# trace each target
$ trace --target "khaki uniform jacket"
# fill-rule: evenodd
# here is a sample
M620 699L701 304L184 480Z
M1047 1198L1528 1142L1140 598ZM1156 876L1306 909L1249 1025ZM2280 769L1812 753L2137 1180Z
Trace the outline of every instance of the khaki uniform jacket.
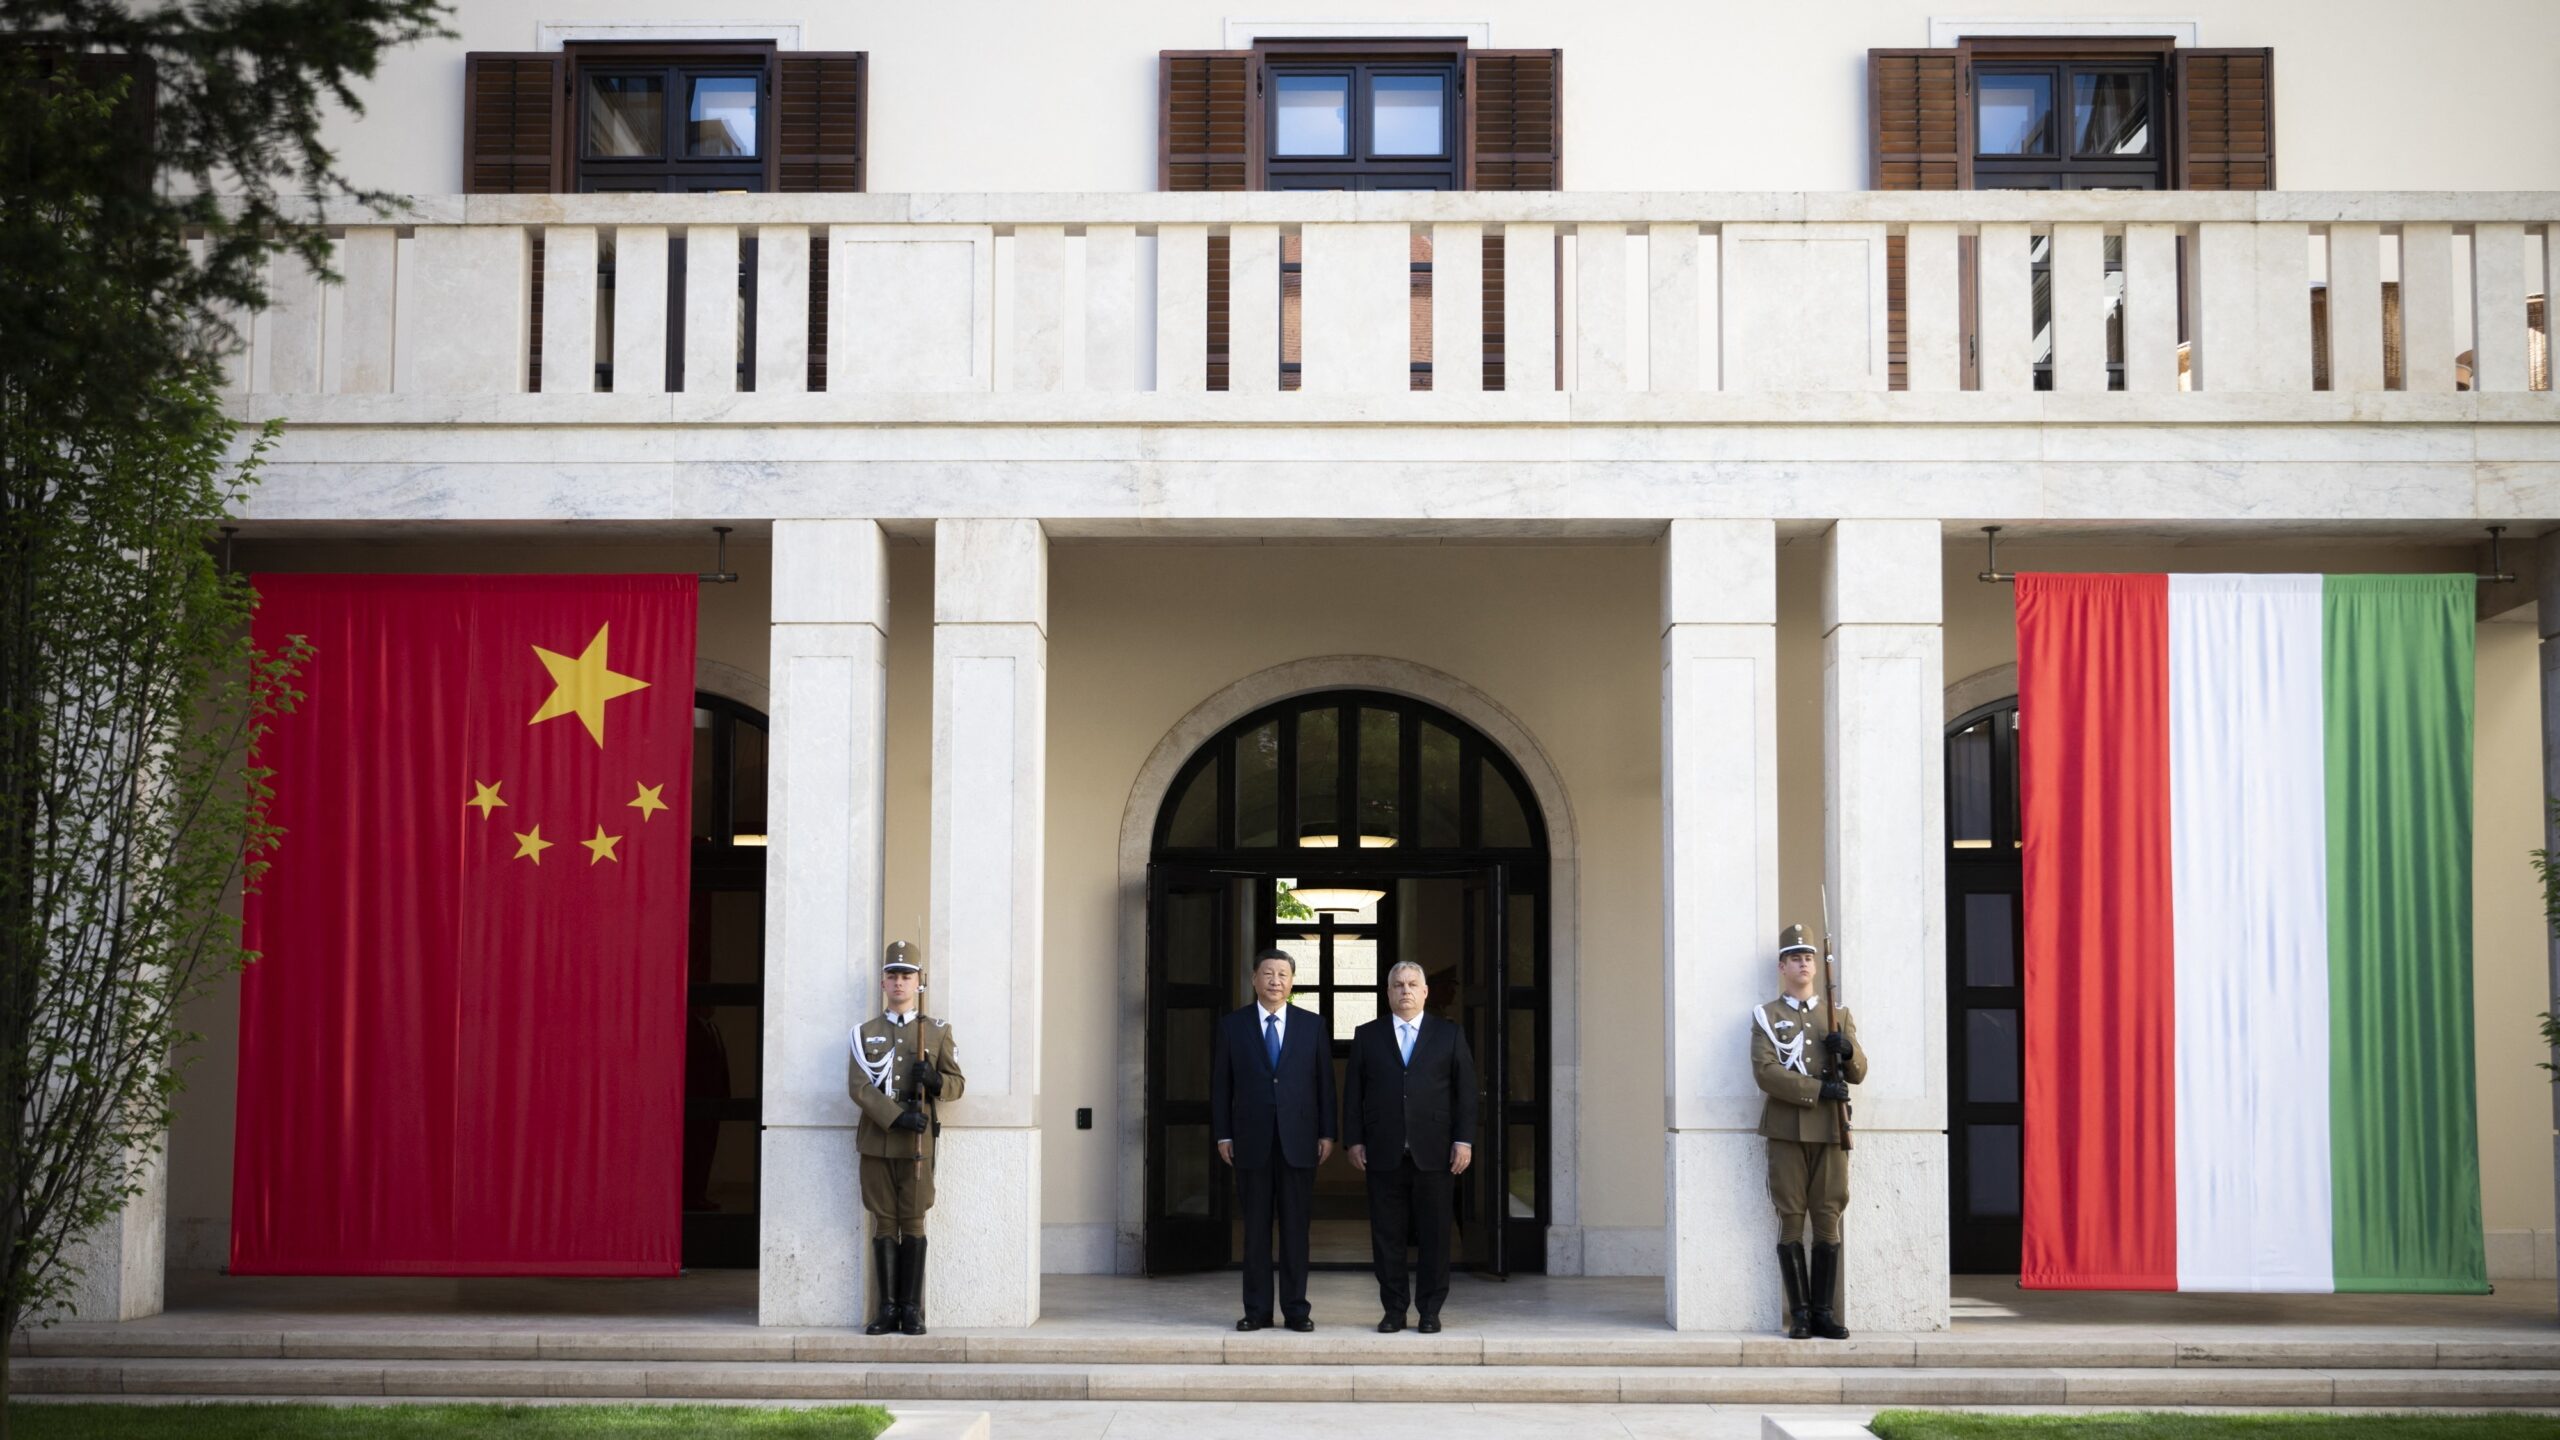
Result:
M929 1129L925 1134L890 1129L905 1107L899 1098L913 1093L913 1069L919 1056L929 1058L942 1075L941 1102L959 1098L966 1086L948 1023L919 1014L902 1027L884 1016L875 1016L856 1029L848 1062L848 1092L862 1112L857 1135L858 1154L891 1159L931 1158L935 1144ZM889 1092L874 1084L863 1062L876 1069L885 1058L889 1061Z
M1830 1028L1827 1000L1818 999L1809 1010L1797 1011L1778 998L1762 1004L1751 1022L1751 1051L1754 1079L1767 1097L1757 1132L1768 1139L1836 1144L1838 1140L1838 1106L1819 1101L1819 1090L1829 1062L1822 1037ZM1853 1084L1864 1081L1868 1058L1857 1037L1854 1015L1845 1005L1840 1010L1840 1025L1853 1044L1853 1054L1842 1067L1842 1077ZM1805 1074L1799 1074L1782 1062L1779 1045L1794 1045L1803 1026L1811 1031L1803 1036Z

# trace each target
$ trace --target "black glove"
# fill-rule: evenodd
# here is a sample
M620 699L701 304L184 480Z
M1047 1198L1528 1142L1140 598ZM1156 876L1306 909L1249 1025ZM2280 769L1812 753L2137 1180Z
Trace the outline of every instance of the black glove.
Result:
M1852 1096L1847 1082L1836 1078L1823 1080L1819 1093L1820 1100L1827 1102L1847 1102Z
M921 1111L911 1108L904 1111L891 1125L891 1129L923 1134L927 1129L927 1122Z
M927 1096L937 1099L944 1085L938 1068L928 1059L919 1059L917 1063L916 1078L918 1084Z
M1826 1033L1824 1037L1824 1046L1829 1055L1838 1061L1845 1064L1854 1057L1854 1044L1847 1032L1834 1030Z

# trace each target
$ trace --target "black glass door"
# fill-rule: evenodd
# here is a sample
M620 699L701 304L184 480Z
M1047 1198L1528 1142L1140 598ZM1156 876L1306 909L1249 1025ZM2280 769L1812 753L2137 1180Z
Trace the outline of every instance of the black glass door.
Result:
M1151 867L1148 935L1147 1114L1147 1180L1150 1222L1145 1230L1145 1269L1155 1275L1222 1268L1233 1261L1233 1186L1216 1153L1210 1110L1211 1056L1219 1017L1245 1003L1247 962L1256 945L1255 902L1264 884L1255 876L1158 864Z
M2019 1268L2023 1058L2021 1039L2022 870L2017 802L2017 704L2012 698L1971 712L1950 725L1946 739L1948 1056L1951 1266L1958 1273L2015 1274Z
M1508 1068L1509 1004L1504 937L1506 911L1502 870L1496 866L1464 877L1461 937L1463 976L1454 1017L1463 1028L1477 1067L1477 1133L1470 1170L1458 1180L1459 1251L1467 1265L1481 1274L1504 1276L1509 1270L1508 1232L1511 1213L1504 1077Z

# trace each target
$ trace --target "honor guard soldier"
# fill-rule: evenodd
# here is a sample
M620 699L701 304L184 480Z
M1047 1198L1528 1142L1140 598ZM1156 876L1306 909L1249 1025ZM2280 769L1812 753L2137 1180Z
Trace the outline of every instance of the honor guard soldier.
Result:
M1848 1086L1863 1081L1867 1063L1851 1014L1816 988L1825 961L1800 924L1783 931L1778 957L1781 995L1753 1010L1751 1042L1753 1076L1766 1097L1758 1130L1766 1145L1769 1196L1782 1224L1778 1255L1789 1317L1789 1338L1848 1338L1836 1315L1842 1237L1841 1218L1848 1196ZM1813 1231L1810 1268L1802 1242L1809 1217Z
M902 940L888 946L882 969L883 1012L852 1033L847 1090L862 1112L857 1134L861 1197L873 1231L873 1269L878 1309L865 1334L925 1335L926 1215L933 1203L938 1101L960 1097L965 1083L949 1025L922 1014L919 948Z

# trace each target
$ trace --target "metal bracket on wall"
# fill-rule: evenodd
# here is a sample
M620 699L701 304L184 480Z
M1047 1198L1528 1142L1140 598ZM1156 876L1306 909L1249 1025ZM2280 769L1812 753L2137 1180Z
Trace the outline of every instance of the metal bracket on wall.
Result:
M2474 577L2482 584L2516 583L2519 577L2505 569L2502 562L2502 536L2506 525L2491 525L2486 528L2490 538L2490 556L2488 570ZM1997 559L1997 536L2003 528L2000 524L1980 527L1986 538L1986 567L1976 575L1977 580L1984 583L2013 583L2016 578L2015 572L2000 571Z
M727 538L732 532L733 526L713 526L716 538L715 570L699 574L698 579L703 583L717 584L736 583L740 578L738 574L730 570L726 561L725 551Z
M2477 576L2480 582L2486 584L2515 583L2519 578L2516 574L2507 572L2502 564L2501 538L2506 525L2491 525L2486 528L2490 538L2490 559L2488 571Z

